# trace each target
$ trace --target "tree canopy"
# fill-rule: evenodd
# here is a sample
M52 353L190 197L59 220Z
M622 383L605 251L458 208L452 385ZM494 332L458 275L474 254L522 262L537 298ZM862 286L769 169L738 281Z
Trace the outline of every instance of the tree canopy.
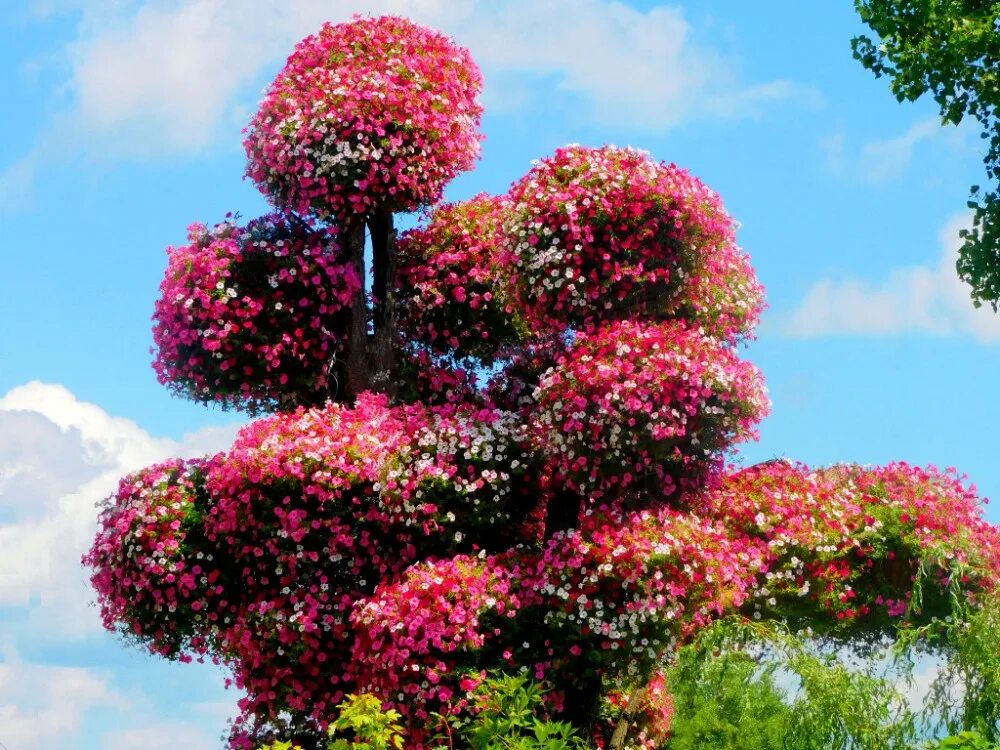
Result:
M976 489L957 471L898 464L817 468L782 460L739 469L727 463L771 408L761 372L741 356L763 309L763 292L720 196L686 170L633 148L566 146L539 160L505 192L444 204L441 191L478 156L481 76L469 54L443 35L398 17L386 16L325 25L297 46L256 112L246 135L247 174L273 204L266 217L191 226L186 244L171 249L154 316L155 368L162 383L181 396L262 416L242 429L229 452L163 462L126 476L102 506L98 533L86 558L105 624L169 659L211 658L228 667L244 696L231 736L232 748L329 746L328 732L373 732L381 743L419 748L451 747L659 747L667 736L674 705L667 668L680 649L722 617L802 629L842 642L867 643L975 610L1000 582L1000 530L985 521ZM420 209L418 227L397 234L395 215ZM771 706L776 698L765 684L754 705ZM528 707L544 708L545 721L530 719ZM515 734L493 745L503 726Z

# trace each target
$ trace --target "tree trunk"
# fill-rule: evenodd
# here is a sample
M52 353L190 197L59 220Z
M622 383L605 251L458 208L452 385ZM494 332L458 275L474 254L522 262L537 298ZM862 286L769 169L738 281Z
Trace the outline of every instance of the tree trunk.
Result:
M641 707L646 690L643 686L635 690L632 694L625 709L620 717L610 742L609 750L622 750L628 735L629 730L635 718Z
M368 352L368 322L369 312L366 287L365 246L365 225L362 220L348 222L344 229L344 240L352 264L361 284L354 296L351 312L351 324L346 361L345 388L347 400L352 401L361 393L370 389L370 368Z
M395 279L396 274L395 233L392 213L386 212L369 217L368 224L372 240L373 268L373 284L372 288L374 332L370 353L371 390L392 394L394 358L396 340Z
M600 697L603 692L603 681L600 675L595 674L577 676L575 684L567 686L565 690L565 702L563 712L558 718L582 729L587 736L593 734L599 712Z

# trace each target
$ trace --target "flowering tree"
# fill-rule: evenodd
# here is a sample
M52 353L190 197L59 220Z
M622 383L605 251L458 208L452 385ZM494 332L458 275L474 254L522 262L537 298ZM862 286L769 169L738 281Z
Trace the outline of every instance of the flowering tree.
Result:
M1000 564L999 532L982 519L976 491L953 473L909 466L811 468L781 461L733 471L725 459L769 411L761 373L738 354L763 309L763 292L718 195L684 170L628 148L568 146L537 162L506 194L442 204L444 185L478 157L481 76L467 52L436 32L392 16L326 26L297 46L246 131L247 174L273 203L274 213L246 224L193 225L186 245L172 249L155 314L156 372L178 395L267 415L244 428L226 454L161 463L126 477L102 508L98 535L86 556L105 623L170 659L212 658L231 667L235 684L247 692L231 737L233 748L250 748L268 736L314 747L348 693L372 693L401 714L412 747L432 747L447 719L475 709L473 694L494 669L546 682L550 710L598 743L653 747L669 720L670 693L660 669L674 649L723 614L777 620L844 639L885 632L973 605L996 585ZM423 210L420 226L397 235L395 214Z

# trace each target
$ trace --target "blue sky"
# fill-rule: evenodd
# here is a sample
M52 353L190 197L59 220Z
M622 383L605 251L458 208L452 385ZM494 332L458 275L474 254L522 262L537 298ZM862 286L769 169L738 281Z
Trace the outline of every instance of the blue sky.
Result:
M740 237L767 288L770 307L747 356L764 369L775 406L758 442L742 452L748 462L781 455L819 464L837 461L935 463L965 470L986 496L1000 497L1000 463L993 457L1000 407L986 387L1000 367L1000 317L973 307L951 268L969 185L981 181L980 142L973 128L940 128L930 101L902 105L851 57L849 39L861 30L849 2L617 3L601 0L24 0L0 8L0 84L3 94L0 148L0 622L0 740L11 750L213 748L238 695L222 690L220 673L208 667L163 664L102 632L77 560L93 531L94 502L110 490L119 474L173 453L188 454L226 447L241 416L176 401L156 382L150 365L150 316L168 245L183 241L188 223L218 221L227 211L260 214L265 204L244 180L240 129L294 42L327 19L343 20L355 12L396 11L446 30L471 49L487 76L484 159L449 188L449 198L504 191L537 158L566 143L636 145L690 169L721 193L742 226Z

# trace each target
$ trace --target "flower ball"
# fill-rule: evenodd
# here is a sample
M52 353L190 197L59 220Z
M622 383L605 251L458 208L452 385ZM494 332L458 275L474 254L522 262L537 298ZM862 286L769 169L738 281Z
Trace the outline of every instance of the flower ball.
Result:
M154 314L155 369L161 382L179 394L198 401L259 412L323 402L330 393L330 364L346 338L351 300L361 281L344 259L332 231L314 230L297 221L274 213L241 227L230 220L210 229L201 224L190 227L187 245L168 249L168 266Z
M652 324L619 320L591 333L581 333L569 351L540 380L534 395L538 405L533 418L539 446L567 485L596 501L626 494L649 494L652 500L675 499L681 494L702 486L720 470L724 453L738 442L756 436L755 426L770 410L762 373L718 340L675 321Z
M399 242L399 297L401 325L409 339L426 347L433 353L490 364L507 347L519 340L518 323L504 286L498 283L497 259L505 200L481 193L470 200L438 206L424 225L404 233Z
M735 224L724 208L718 195L682 168L656 161L640 150L614 147L591 148L573 145L557 150L554 155L539 162L511 188L508 216L505 226L506 256L516 298L528 323L538 332L583 328L608 320L626 318L685 319L717 337L734 341L751 333L763 305L762 289L746 256L735 244Z
M478 127L482 110L477 100L482 87L481 73L468 52L442 34L397 16L359 17L350 22L325 26L299 43L268 91L251 123L244 143L248 158L247 176L279 207L326 218L409 210L438 201L445 185L459 173L471 169L480 151Z

